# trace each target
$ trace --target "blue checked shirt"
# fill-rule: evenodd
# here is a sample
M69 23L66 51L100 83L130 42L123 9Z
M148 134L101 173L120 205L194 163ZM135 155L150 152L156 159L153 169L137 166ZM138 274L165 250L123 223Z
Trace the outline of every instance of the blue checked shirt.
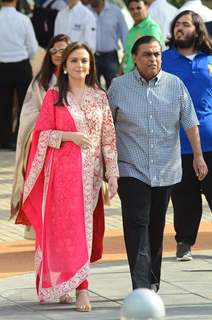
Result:
M180 181L182 175L179 130L180 124L185 129L195 126L199 124L197 118L190 95L181 80L175 76L162 71L153 79L147 83L141 76L136 68L135 70L125 75L118 77L113 80L108 92L108 96L113 115L116 128L119 168L121 177L134 177L153 187L172 185Z

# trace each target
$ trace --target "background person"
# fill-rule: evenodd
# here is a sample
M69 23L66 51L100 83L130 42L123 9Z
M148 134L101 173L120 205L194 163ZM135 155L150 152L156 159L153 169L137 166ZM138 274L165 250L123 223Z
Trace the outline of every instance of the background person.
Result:
M186 0L184 4L180 7L179 12L186 11L184 10L189 10L193 11L198 14L200 15L204 22L208 22L212 21L212 10L206 6L202 4L202 1L200 0Z
M11 218L17 215L20 209L21 200L23 196L24 180L26 171L26 167L32 136L32 132L39 113L45 95L48 88L55 86L57 81L57 77L63 51L70 42L70 38L63 34L59 34L51 39L42 63L40 70L32 81L32 82L28 89L23 105L20 117L20 126L18 134L16 153L16 162L14 176L13 187L11 199ZM34 238L33 232L29 226L26 227L25 238Z
M120 9L116 5L112 4L107 1L103 0L91 0L91 8L96 18L97 26L97 33L96 46L95 59L97 71L97 77L100 84L100 77L103 76L106 82L106 87L108 88L112 80L118 73L120 65L119 64L118 51L120 43L119 44L119 40L124 48L125 42L128 29L123 15Z
M130 269L133 289L140 288L151 288L157 291L160 285L163 234L166 213L171 191L173 185L181 180L181 163L179 133L180 123L184 128L192 146L194 157L194 168L201 180L207 173L207 168L201 154L201 148L197 124L198 123L191 99L181 80L175 76L161 70L161 45L154 37L146 36L138 39L132 49L133 60L136 66L135 70L123 76L113 79L108 95L115 122L120 176L118 183L118 191L121 201L125 241Z
M191 148L183 128L180 133L183 173L182 181L174 187L172 194L172 199L174 211L174 225L176 234L177 248L176 256L178 261L187 261L192 259L191 252L191 246L195 243L202 214L202 193L204 194L211 210L212 208L212 112L212 41L208 34L202 18L195 12L187 10L178 14L172 23L171 30L171 37L168 43L170 49L163 53L162 64L162 69L176 75L183 81L191 96L200 125L199 126L203 155L209 170L208 174L203 181L198 177L193 169L193 157Z
M210 36L212 37L212 20L210 21L205 23L207 30Z
M38 46L34 31L30 19L26 16L16 10L16 0L2 0L1 3L2 7L0 11L0 37L1 41L0 52L0 75L1 73L0 82L0 148L15 149L19 123L20 112L27 89L32 79L32 68L29 60L34 56L37 50ZM14 102L14 98L15 94L17 99L17 122L13 131L13 118L12 114Z
M54 34L56 35L62 33L66 34L74 41L79 41L86 44L95 52L96 48L96 20L92 12L78 0L68 0L68 5L65 9L60 11L57 16L55 21L55 25Z
M90 311L91 307L88 295L88 278L90 261L95 261L101 258L104 227L102 194L101 189L103 177L103 159L106 170L105 174L107 179L111 198L115 195L117 188L117 179L118 173L115 134L112 117L105 92L97 87L94 57L91 50L84 44L76 42L68 46L63 53L58 79L58 88L48 90L41 108L34 131L27 167L21 211L17 219L19 222L28 218L36 232L36 283L39 300L56 299L76 289L76 311Z
M54 30L55 20L57 15L59 11L65 8L66 8L67 4L64 0L46 0L41 3L40 5L36 0L33 10L31 14L31 21L40 47L44 48L46 49L51 39L54 34Z
M146 36L154 36L163 46L163 38L162 33L159 26L151 17L148 13L148 8L145 0L129 0L128 5L128 9L134 21L134 25L128 32L126 40L126 44L124 50L123 69L124 73L128 73L134 69L134 65L131 53L131 50L135 42L139 37Z
M167 0L147 0L148 7L148 11L150 15L154 20L155 22L159 24L161 31L162 31L164 40L166 41L168 36L170 35L170 26L171 22L177 14L178 10L175 6L171 5Z

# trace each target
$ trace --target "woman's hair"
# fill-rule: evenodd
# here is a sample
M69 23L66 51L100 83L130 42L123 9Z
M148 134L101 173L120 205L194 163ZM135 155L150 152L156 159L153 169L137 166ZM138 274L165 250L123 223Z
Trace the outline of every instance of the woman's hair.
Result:
M171 24L171 36L167 42L166 41L166 45L170 47L175 47L174 30L176 23L182 16L189 15L191 16L193 25L195 26L195 30L197 34L197 36L195 39L194 49L198 51L201 51L207 53L212 53L212 40L209 35L207 29L203 20L198 14L190 10L185 10L178 14L173 20Z
M87 75L85 79L85 83L87 86L95 88L97 85L96 71L94 55L93 55L92 51L86 44L78 42L74 42L72 43L66 47L62 55L61 64L59 69L58 82L57 80L58 90L59 92L58 99L55 105L62 105L64 100L66 104L68 104L67 99L67 93L70 88L69 87L69 83L68 76L69 75L64 73L64 69L66 68L66 63L68 58L71 53L79 49L84 49L88 52L89 56L90 64L89 74Z
M40 70L37 74L34 80L35 81L37 80L42 87L47 91L49 87L49 83L55 70L55 66L52 62L50 50L55 44L55 43L63 41L67 43L67 45L71 43L70 37L64 34L59 34L53 37L52 37L47 47L45 56L44 57Z

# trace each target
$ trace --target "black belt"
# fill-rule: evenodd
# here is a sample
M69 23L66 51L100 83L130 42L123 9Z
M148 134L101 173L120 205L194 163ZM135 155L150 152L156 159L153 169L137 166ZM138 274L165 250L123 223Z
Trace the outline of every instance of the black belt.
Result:
M25 60L18 61L8 62L4 62L0 61L0 64L3 65L12 65L17 64L15 65L19 64L23 63L23 64L27 62L28 63L30 63L30 60L28 59L23 59Z
M100 56L104 56L111 55L117 52L116 50L112 50L114 51L104 52L99 51L95 52L95 56L98 56L96 57Z

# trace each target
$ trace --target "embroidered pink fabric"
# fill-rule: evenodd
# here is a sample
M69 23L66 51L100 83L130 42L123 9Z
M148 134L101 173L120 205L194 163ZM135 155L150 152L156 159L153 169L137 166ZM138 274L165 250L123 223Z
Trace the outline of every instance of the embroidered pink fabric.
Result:
M69 106L54 107L57 96L57 90L49 89L46 96L34 130L31 148L28 161L22 207L22 211L36 230L36 250L35 259L37 292L40 301L57 298L69 291L74 289L87 278L89 271L89 265L92 246L93 218L93 213L96 206L102 181L102 159L100 155L104 153L107 174L117 176L118 172L116 159L115 134L109 107L105 105L106 97L102 98L103 92L98 90L99 100L97 105L97 94L94 89L88 89L84 103L81 108L70 99ZM82 149L72 142L61 142L57 138L56 131L77 131L86 132L92 138L93 148ZM92 129L88 124L88 118L92 119L92 113L98 114L95 119L91 121ZM107 129L111 134L107 137ZM62 135L58 134L60 140ZM54 133L54 139L51 138Z

